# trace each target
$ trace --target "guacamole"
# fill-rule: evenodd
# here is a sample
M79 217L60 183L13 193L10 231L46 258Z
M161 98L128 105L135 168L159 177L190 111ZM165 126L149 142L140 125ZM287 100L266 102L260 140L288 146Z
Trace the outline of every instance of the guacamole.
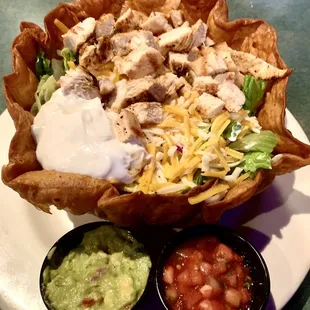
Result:
M76 248L70 251L56 270L49 267L45 269L43 275L45 287L45 294L51 306L56 310L74 310L78 309L105 310L131 309L141 297L146 286L151 266L151 261L148 255L145 253L143 245L137 242L130 233L125 230L117 228L111 225L103 225L95 230L85 233L82 243Z

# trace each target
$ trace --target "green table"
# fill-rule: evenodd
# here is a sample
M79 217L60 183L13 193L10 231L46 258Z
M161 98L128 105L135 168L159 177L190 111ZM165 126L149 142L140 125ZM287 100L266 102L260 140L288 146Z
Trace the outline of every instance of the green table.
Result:
M229 18L233 19L241 17L262 18L269 22L277 29L279 38L279 48L282 56L289 67L295 68L294 74L290 77L290 81L288 91L288 107L301 125L310 139L310 126L306 126L310 119L310 103L308 97L308 92L310 69L310 37L309 33L310 25L310 4L308 0L228 0L231 14ZM16 35L19 31L19 23L24 20L33 21L41 25L44 15L58 4L59 0L27 0L1 0L0 9L0 24L1 28L0 45L0 71L1 75L8 74L11 70L11 66L10 45ZM310 275L309 273L301 286L284 310L310 310ZM0 114L5 108L3 96L0 96ZM3 83L1 79L0 86L2 90Z

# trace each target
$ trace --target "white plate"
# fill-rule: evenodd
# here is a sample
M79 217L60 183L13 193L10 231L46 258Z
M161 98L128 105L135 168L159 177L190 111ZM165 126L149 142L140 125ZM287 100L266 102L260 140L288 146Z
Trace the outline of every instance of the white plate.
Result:
M289 175L278 177L270 188L264 193L253 199L247 204L226 213L222 222L228 225L237 226L245 232L249 238L260 248L269 268L271 279L271 289L275 307L270 304L270 309L281 309L291 297L299 286L309 269L310 265L310 166ZM63 211L54 211L52 216L39 211L22 199L13 191L0 182L0 245L1 249L0 260L0 308L4 310L28 310L45 309L40 297L39 286L39 273L42 262L48 250L59 237L76 226L96 220L95 216L72 216ZM0 117L0 165L7 164L7 152L11 138L14 133L14 126L6 110ZM287 116L287 125L297 138L309 144L308 139L293 116L288 111Z

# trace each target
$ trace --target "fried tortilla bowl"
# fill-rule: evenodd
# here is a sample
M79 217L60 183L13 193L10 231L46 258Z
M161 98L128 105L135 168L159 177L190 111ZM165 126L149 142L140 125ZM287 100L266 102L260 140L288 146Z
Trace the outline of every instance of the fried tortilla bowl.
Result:
M35 24L28 22L21 22L21 33L13 42L12 51L13 73L4 77L4 89L8 110L15 124L16 132L11 142L9 153L9 163L2 168L2 179L5 184L18 192L20 196L41 210L49 212L50 204L78 215L91 213L122 226L154 225L186 226L199 222L216 222L225 210L234 208L268 187L277 175L289 173L310 163L310 147L295 139L285 127L286 92L288 77L273 80L269 85L263 104L256 115L262 128L276 133L279 140L273 154L283 154L273 165L272 170L260 170L254 179L248 179L231 188L222 200L214 203L189 204L188 198L206 190L214 185L214 181L208 181L202 186L197 186L185 194L170 194L162 195L137 192L129 194L121 193L108 181L77 174L43 170L36 157L36 144L31 132L33 117L29 111L34 101L34 96L38 83L35 73L36 58L39 50L43 50L48 57L58 57L56 51L62 48L61 33L54 23L55 19L61 20L67 27L72 27L80 21L90 16L97 19L104 13L112 13L118 17L123 4L148 15L153 11L169 12L172 8L182 10L187 20L193 23L200 18L208 24L208 36L217 43L225 41L233 49L253 54L280 69L288 69L277 50L277 36L275 30L263 20L241 19L228 22L228 9L225 0L208 0L199 2L191 0L172 1L156 0L137 0L124 3L121 1L113 2L105 0L78 0L72 3L61 4L45 16L45 32Z

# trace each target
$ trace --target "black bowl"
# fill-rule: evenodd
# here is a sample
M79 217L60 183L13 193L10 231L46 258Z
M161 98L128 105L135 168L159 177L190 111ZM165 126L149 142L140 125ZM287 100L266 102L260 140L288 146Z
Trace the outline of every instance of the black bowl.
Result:
M82 241L85 233L93 230L103 225L111 225L116 226L109 222L101 221L86 224L75 228L70 231L64 235L52 246L44 260L40 272L40 276L39 281L41 297L45 305L48 310L55 310L50 304L48 300L45 295L45 287L43 279L43 273L46 267L49 266L54 269L60 266L64 258L68 255L70 251L77 247ZM133 308L134 309L139 306L148 288L150 280L149 280L143 294ZM128 231L132 234L134 238L140 242L136 235L127 229L122 227L117 227L124 229Z
M270 293L270 279L268 270L265 262L262 256L250 242L242 237L235 231L223 226L215 225L198 225L183 230L178 233L165 245L159 258L156 270L156 285L159 296L165 309L168 310L169 308L165 300L164 284L162 280L163 270L165 264L172 254L175 249L187 241L198 237L209 236L214 236L221 242L232 248L236 253L244 257L245 264L249 269L251 278L253 283L252 288L253 296L250 310L262 310L266 308Z

